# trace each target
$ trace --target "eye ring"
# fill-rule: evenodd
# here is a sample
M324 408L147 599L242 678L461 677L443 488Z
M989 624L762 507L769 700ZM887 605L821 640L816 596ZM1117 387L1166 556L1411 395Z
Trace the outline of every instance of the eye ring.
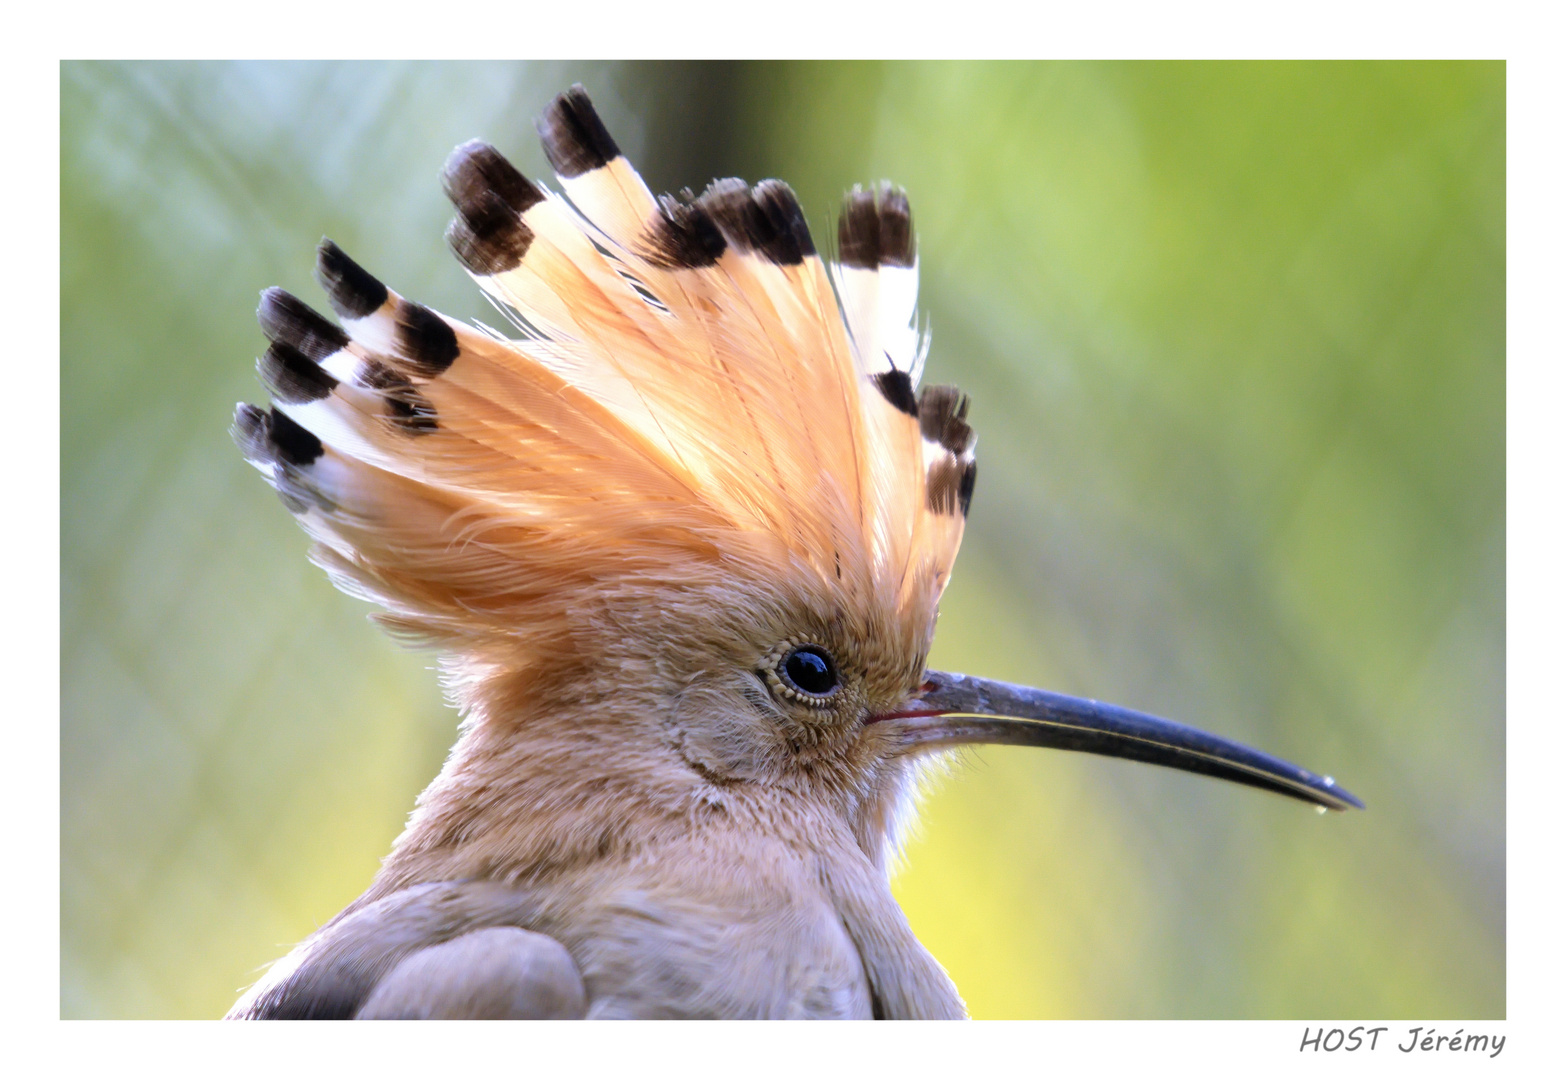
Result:
M773 654L766 672L766 680L774 693L789 700L816 708L826 708L841 688L841 678L831 653L822 646L811 643L784 642Z

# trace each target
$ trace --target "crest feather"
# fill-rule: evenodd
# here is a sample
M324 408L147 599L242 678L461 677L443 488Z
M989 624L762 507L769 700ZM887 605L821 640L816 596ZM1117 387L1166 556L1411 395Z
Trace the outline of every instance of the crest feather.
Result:
M794 193L780 181L717 180L702 193L655 198L623 156L578 85L554 100L537 125L564 196L530 181L492 147L475 140L454 150L442 178L457 213L446 235L456 255L518 330L515 341L452 321L388 289L328 239L318 249L317 274L340 326L279 289L264 293L258 317L271 344L257 365L273 407L239 406L234 438L317 541L315 556L343 588L381 603L392 629L465 649L502 637L540 651L555 647L566 612L630 581L674 583L810 574L852 598L882 606L926 634L958 547L975 475L966 399L949 387L916 390L926 344L914 326L918 265L906 195L888 185L848 195L838 230L839 264L823 264Z

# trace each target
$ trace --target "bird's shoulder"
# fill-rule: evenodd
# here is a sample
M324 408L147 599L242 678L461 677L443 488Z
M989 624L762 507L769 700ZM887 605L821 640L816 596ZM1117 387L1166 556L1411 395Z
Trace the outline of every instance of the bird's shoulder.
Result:
M587 1014L587 996L581 975L566 948L547 935L517 927L492 927L468 932L439 944L416 950L398 963L378 984L356 1014L357 1019L581 1019Z
M228 1014L235 1019L465 1018L565 1018L584 1015L586 1006L582 978L568 952L556 939L525 928L536 913L537 901L528 891L489 881L423 883L350 907L272 967Z

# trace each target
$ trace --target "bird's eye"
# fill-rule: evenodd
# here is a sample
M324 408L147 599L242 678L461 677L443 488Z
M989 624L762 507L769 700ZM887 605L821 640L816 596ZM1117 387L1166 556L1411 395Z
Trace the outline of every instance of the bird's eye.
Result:
M833 694L840 685L838 672L830 654L820 646L808 644L791 647L782 657L775 669L780 686L789 696L804 700L808 704L824 704L822 700Z

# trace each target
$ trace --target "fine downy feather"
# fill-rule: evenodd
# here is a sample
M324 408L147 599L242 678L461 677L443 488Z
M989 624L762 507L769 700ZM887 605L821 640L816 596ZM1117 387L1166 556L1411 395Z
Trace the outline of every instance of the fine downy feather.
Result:
M591 604L626 580L679 582L809 575L849 597L893 613L912 637L927 637L961 537L975 473L966 399L949 386L917 390L925 343L914 327L917 268L907 197L890 186L849 194L838 228L839 264L823 264L793 193L781 182L714 181L703 194L654 197L614 144L579 86L556 99L538 126L564 197L529 181L491 147L474 141L452 152L443 179L458 213L446 235L455 253L521 332L515 341L454 322L385 288L330 241L321 242L316 271L341 327L280 290L266 291L258 315L271 345L258 364L272 408L238 407L235 439L316 541L313 555L343 589L381 604L388 629L478 662L499 644L533 657L554 647L563 612Z

